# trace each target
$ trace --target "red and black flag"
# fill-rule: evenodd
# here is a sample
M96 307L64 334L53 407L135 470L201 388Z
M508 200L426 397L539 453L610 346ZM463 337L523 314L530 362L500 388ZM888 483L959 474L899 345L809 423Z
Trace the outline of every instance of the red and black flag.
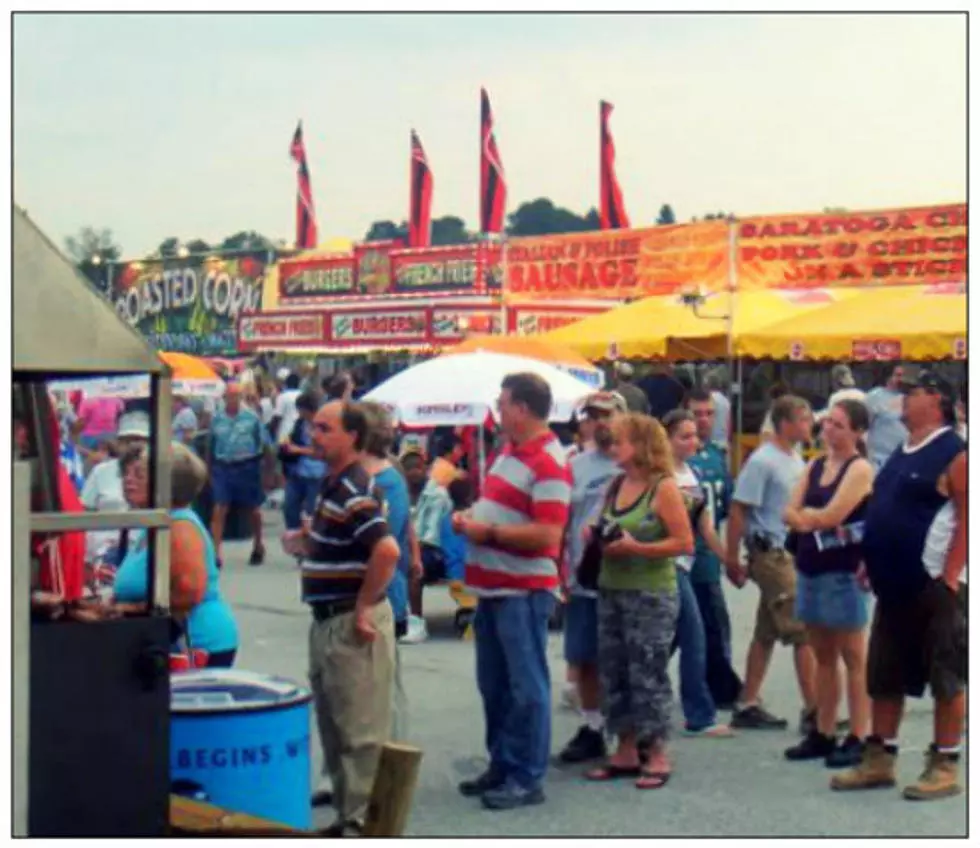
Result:
M600 225L603 230L610 229L629 228L630 224L624 205L622 193L614 171L615 150L608 122L614 106L609 103L601 100L600 105Z
M482 233L499 233L503 230L506 201L506 185L504 172L493 131L493 119L489 99L485 89L481 89L480 172L480 227Z
M296 235L296 247L300 249L308 249L316 247L318 240L310 177L302 132L302 126L301 121L297 127L290 148L290 156L297 164L297 178Z
M416 132L411 130L411 195L409 225L409 248L429 247L431 240L431 205L434 181L426 156Z

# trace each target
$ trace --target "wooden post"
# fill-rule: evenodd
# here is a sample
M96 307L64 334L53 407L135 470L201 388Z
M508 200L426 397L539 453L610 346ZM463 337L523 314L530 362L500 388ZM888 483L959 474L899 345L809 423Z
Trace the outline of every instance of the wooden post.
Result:
M411 746L389 742L384 745L381 752L363 831L364 837L399 837L403 835L410 813L421 761L423 755L421 750Z

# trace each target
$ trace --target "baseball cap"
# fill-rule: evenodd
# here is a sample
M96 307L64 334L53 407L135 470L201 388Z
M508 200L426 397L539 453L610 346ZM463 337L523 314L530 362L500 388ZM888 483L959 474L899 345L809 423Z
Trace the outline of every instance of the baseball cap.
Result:
M615 366L616 373L623 378L631 378L634 374L633 366L627 362L617 362Z
M150 420L148 415L144 412L137 411L122 415L119 419L117 434L117 438L135 438L150 439Z
M951 402L955 401L955 392L951 383L935 372L928 369L915 366L906 366L903 371L903 375L900 384L903 391L907 392L917 388L940 395Z
M288 367L282 367L277 370L276 375L276 379L280 382L284 382L290 376L291 372Z
M584 412L589 409L613 413L617 412L626 414L627 410L627 405L625 399L618 392L600 391L589 395L583 402L580 409Z
M831 379L833 384L837 386L849 388L855 387L856 383L849 365L842 363L834 366L831 370Z

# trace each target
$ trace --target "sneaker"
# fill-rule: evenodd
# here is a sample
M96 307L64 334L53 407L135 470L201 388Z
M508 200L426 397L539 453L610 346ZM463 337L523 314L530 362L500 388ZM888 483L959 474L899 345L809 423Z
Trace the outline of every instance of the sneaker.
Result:
M828 758L836 749L836 738L825 736L817 731L812 731L797 744L785 750L784 755L787 760L794 761L804 761Z
M584 724L572 739L559 754L558 758L560 762L567 764L577 764L603 758L607 755L604 734Z
M861 762L863 748L863 742L854 735L848 735L826 758L825 763L827 767L833 769L855 767Z
M880 738L869 737L864 746L860 763L853 768L832 777L830 785L834 791L852 791L895 786L895 770L897 755L888 751Z
M248 564L251 566L260 566L264 563L265 550L264 546L262 547L253 548Z
M734 711L730 724L731 728L744 729L773 730L784 730L788 725L787 720L776 717L759 705L751 705Z
M713 724L702 728L697 729L685 728L683 732L684 736L690 738L723 739L735 738L736 735L728 725Z
M424 618L416 616L409 616L408 623L407 632L398 642L409 645L422 643L426 641L428 637L427 626Z
M903 797L909 800L932 800L951 797L962 793L962 787L958 781L958 756L940 753L933 744L926 753L926 768L916 782L903 790Z
M484 807L491 810L509 810L543 803L545 799L543 789L539 787L528 789L509 780L502 786L487 791L483 794L481 799Z
M816 709L812 709L808 710L804 708L800 713L799 732L801 736L806 737L817 732L817 713Z
M466 797L478 797L491 790L500 788L506 783L505 779L494 773L488 770L476 778L461 782L458 787L461 794Z

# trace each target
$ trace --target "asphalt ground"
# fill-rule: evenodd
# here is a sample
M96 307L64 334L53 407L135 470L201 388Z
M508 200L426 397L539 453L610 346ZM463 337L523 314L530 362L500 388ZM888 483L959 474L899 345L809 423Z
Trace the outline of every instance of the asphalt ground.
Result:
M902 799L899 789L840 794L828 790L829 771L820 763L788 763L781 752L795 741L800 704L789 648L777 649L763 691L768 709L791 720L787 731L744 731L730 741L678 738L672 743L674 774L663 790L639 793L630 782L598 785L585 783L581 768L552 768L546 783L547 803L510 812L492 812L458 794L457 782L480 772L486 764L482 708L475 681L473 644L455 636L452 617L455 607L445 588L427 589L426 609L431 639L420 645L399 647L409 706L408 741L424 750L424 757L407 836L470 836L887 837L963 837L967 835L967 795L935 802L912 802ZM262 567L248 567L248 542L225 543L223 589L235 610L243 637L237 667L306 682L308 613L300 600L296 563L282 552L278 540L283 525L277 512L266 512L268 560ZM910 701L901 734L900 786L915 779L922 769L922 755L932 738L931 701ZM757 595L753 586L740 590L725 586L733 623L733 650L740 673L751 633ZM556 753L577 730L578 716L557 706L565 671L560 634L552 634L549 651L555 699L552 748ZM311 772L317 781L322 763L317 736L311 716ZM332 809L316 811L317 826L333 822Z

